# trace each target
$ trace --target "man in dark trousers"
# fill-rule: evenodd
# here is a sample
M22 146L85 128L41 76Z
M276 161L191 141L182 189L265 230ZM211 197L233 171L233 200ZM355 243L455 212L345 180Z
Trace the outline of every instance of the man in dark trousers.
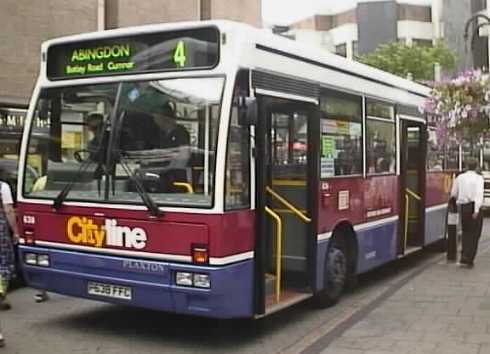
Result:
M478 162L474 159L467 160L467 171L459 175L454 181L450 197L454 197L461 211L462 227L462 248L460 261L459 265L472 268L477 251L478 244L482 229L482 214L480 209L483 202L484 184L484 180L482 176L476 172Z

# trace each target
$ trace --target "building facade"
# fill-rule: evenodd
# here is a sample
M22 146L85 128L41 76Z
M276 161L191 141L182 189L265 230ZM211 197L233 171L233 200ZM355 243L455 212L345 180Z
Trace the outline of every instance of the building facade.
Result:
M371 52L380 44L398 41L408 44L432 45L439 39L445 40L448 46L456 52L459 61L458 70L472 65L471 56L466 54L463 35L466 21L477 11L486 11L486 0L430 0L414 3L409 0L385 0L375 1L359 0L356 5L349 9L336 10L326 9L311 17L292 24L288 34L298 40L321 46L328 50L354 60L359 55ZM481 44L479 39L480 46L478 50L485 50Z
M2 28L0 35L0 101L0 159L15 159L19 148L19 141L27 106L40 67L40 46L43 41L57 37L80 33L153 23L215 19L226 19L240 21L259 27L261 26L261 0L248 0L244 2L237 0L146 0L142 1L118 0L45 0L41 1L23 0L1 0L0 5L0 21Z

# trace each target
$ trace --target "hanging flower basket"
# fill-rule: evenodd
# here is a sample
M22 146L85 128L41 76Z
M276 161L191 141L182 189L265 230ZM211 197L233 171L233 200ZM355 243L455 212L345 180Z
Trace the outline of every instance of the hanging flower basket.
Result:
M435 82L430 95L426 101L422 110L432 116L436 126L437 134L442 140L453 139L457 139L458 141L469 140L477 142L489 132L490 124L489 120L490 114L490 78L488 73L484 73L480 70L468 70L453 79Z

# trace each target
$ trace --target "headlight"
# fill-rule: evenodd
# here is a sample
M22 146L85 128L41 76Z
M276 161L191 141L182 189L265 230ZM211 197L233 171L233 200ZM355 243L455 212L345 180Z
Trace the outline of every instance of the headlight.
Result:
M37 264L40 266L49 267L50 265L50 260L49 255L43 254L39 254L37 260Z
M195 287L204 288L210 288L210 280L209 275L203 274L194 274L194 285Z
M34 253L26 253L25 256L25 263L29 265L37 265L37 255Z
M192 273L184 272L176 272L176 284L182 286L192 286L193 284L193 280Z

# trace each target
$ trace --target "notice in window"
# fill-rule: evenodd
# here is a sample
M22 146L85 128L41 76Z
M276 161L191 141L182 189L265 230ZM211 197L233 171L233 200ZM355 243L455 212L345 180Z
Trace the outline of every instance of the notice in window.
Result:
M322 157L321 160L321 179L331 177L335 175L334 160L334 158L326 157Z
M327 136L323 136L322 139L322 155L323 157L334 158L336 157L336 143L334 138Z
M348 210L349 208L349 202L350 194L348 190L338 191L338 210Z

